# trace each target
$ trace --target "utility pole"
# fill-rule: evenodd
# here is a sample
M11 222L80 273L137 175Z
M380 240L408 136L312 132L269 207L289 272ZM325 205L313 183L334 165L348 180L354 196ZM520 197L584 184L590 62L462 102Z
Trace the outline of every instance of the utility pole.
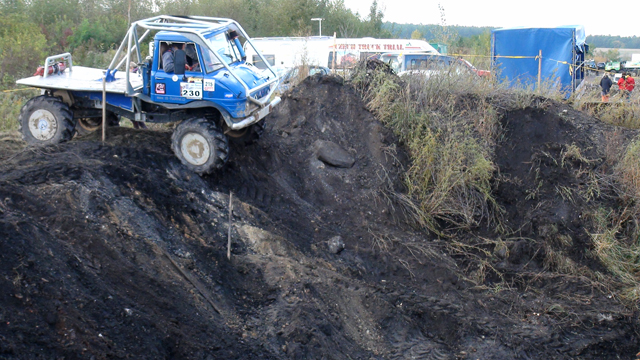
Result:
M319 23L319 36L322 36L322 31L321 31L322 29L321 24L322 20L325 20L322 18L312 18L311 21L318 21Z

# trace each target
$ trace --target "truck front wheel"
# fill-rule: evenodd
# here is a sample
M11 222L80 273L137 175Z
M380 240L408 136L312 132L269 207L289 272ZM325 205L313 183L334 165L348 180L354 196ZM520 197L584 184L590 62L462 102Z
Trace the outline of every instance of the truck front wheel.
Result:
M22 134L23 140L32 145L42 145L55 144L67 141L73 137L75 125L72 113L68 105L57 98L46 95L42 95L31 99L21 108L19 119L19 130Z
M172 149L181 162L191 170L199 174L207 174L224 166L228 158L229 147L227 138L216 124L204 118L193 118L184 121L179 124L174 131L172 137Z

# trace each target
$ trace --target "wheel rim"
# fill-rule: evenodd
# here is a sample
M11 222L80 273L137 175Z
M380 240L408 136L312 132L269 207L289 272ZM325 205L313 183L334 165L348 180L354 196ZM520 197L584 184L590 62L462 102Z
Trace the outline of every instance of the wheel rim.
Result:
M49 110L39 109L31 114L29 118L29 129L33 137L39 140L44 141L52 139L56 133L58 126L58 124L55 117Z
M100 121L96 121L95 119L87 118L82 118L78 119L78 125L83 129L89 132L92 132L98 130L101 126L102 123L100 119Z
M208 161L211 155L211 150L209 144L205 138L205 137L198 133L191 132L184 135L181 140L181 151L185 159L190 163L194 165L203 165Z

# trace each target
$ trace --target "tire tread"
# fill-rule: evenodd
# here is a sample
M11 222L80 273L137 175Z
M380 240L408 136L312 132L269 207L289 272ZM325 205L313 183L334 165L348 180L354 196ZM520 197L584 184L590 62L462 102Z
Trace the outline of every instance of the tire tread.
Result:
M20 132L23 140L32 145L43 145L54 144L69 141L73 136L75 132L75 124L73 118L73 114L68 105L63 102L58 98L47 95L40 95L29 100L22 106L18 120L19 124L18 129ZM28 121L29 114L38 109L45 109L49 111L55 116L58 123L59 130L52 139L45 141L41 141L37 140L31 136L27 136L27 133L30 132L29 128L24 129L25 121Z
M229 150L228 138L222 132L218 126L213 122L204 118L192 118L182 122L177 126L172 135L172 149L181 162L191 170L199 174L208 174L223 167L228 160ZM202 165L194 165L190 163L182 156L181 152L180 141L183 135L188 132L196 132L202 135L209 140L210 147L213 154L210 160Z

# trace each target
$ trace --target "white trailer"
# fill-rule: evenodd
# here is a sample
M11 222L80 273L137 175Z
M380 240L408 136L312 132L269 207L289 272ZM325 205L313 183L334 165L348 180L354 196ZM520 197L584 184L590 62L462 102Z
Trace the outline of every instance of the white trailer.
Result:
M264 56L270 66L283 70L302 64L322 66L334 69L343 69L353 67L357 61L372 58L379 58L382 53L388 54L392 53L399 54L417 52L436 55L440 53L427 42L422 40L404 39L347 38L321 37L279 37L253 38L252 42L260 53ZM248 47L245 50L247 57L247 61L252 63L259 68L268 68L252 48Z

